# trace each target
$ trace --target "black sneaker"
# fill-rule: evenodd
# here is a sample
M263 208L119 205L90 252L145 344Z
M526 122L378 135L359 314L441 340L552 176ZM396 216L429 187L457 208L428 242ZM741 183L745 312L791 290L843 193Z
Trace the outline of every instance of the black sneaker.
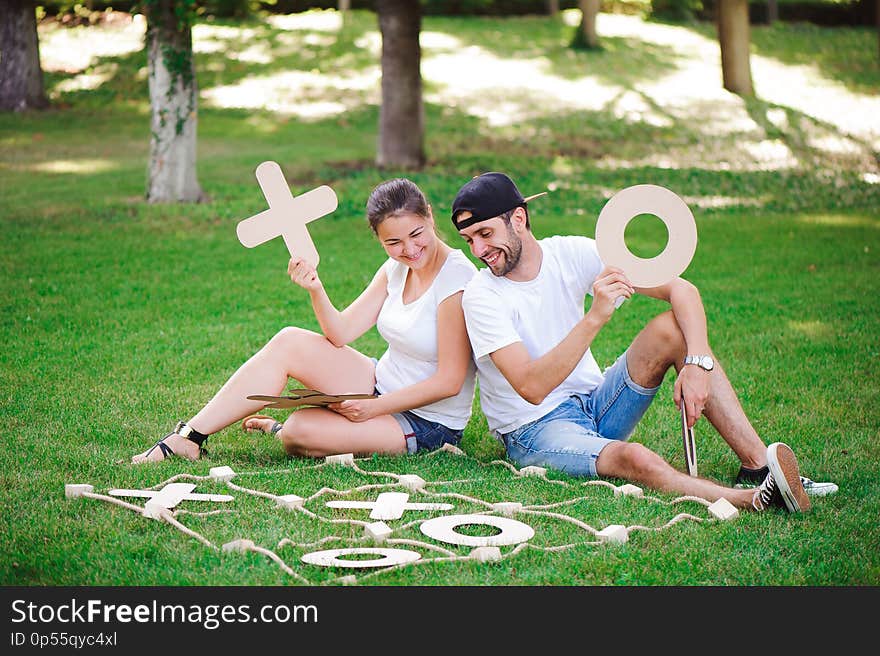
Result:
M768 471L764 480L757 488L752 499L752 505L755 510L760 511L764 511L773 506L780 507L787 510L786 506L773 477Z
M759 486L764 480L769 472L769 468L767 466L757 469L752 469L741 467L737 475L734 485L735 488L740 489L754 488ZM816 482L804 476L800 476L802 485L807 495L816 497L829 495L837 492L839 488L834 482Z
M810 509L811 505L801 482L796 458L791 448L782 443L772 443L767 450L767 456L769 472L762 483L755 491L752 504L756 510L764 510L771 506L783 507L789 512L804 512Z

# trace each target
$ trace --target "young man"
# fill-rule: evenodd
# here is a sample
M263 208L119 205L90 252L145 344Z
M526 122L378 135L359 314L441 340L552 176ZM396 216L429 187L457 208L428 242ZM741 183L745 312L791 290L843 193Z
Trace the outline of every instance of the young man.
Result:
M603 265L592 239L579 236L555 236L539 241L531 234L527 202L509 176L495 172L477 176L460 189L452 206L452 221L474 255L488 265L469 282L462 299L465 318L478 370L481 404L490 428L504 443L508 457L519 465L545 465L576 476L621 478L664 491L697 496L713 501L723 497L738 507L762 510L775 505L796 513L810 509L810 501L796 459L789 446L778 442L766 447L747 419L720 364L715 360L708 342L705 314L697 287L680 278L653 289L634 288L621 270ZM680 472L643 445L626 441L652 400L670 366L679 371L673 392L676 404L684 401L689 427L704 414L738 456L742 465L738 480L757 489L731 488ZM620 357L603 375L589 348L613 314L616 299L636 292L667 301L672 309L652 319ZM588 313L583 311L586 293L593 295Z

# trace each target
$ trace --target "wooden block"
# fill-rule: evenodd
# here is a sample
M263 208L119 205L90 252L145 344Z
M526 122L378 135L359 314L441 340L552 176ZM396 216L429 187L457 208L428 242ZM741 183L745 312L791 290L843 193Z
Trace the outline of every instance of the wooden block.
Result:
M449 443L444 443L442 447L441 446L439 450L445 451L455 455L465 455L465 452L456 446Z
M349 466L354 464L354 456L350 453L345 454L341 454L326 456L325 459L325 463L332 464L340 464L345 466Z
M161 504L157 503L152 499L149 499L146 503L142 512L142 516L158 520L162 519L162 513L169 510L167 507Z
M468 555L479 562L495 562L501 560L501 552L498 546L480 546L472 550Z
M288 510L292 510L303 507L304 499L298 495L292 494L276 497L277 505Z
M640 487L630 484L625 484L614 489L614 493L616 497L622 495L626 496L643 497L643 491Z
M65 498L74 498L82 496L83 493L93 493L94 487L89 484L65 484Z
M373 539L376 543L381 544L392 534L392 530L388 525L380 521L365 525L365 535L366 535Z
M628 542L628 533L625 526L621 525L608 525L601 531L598 534L599 539L604 542L608 542L622 544Z
M720 498L709 506L708 505L708 510L715 518L722 520L729 520L738 516L739 512L737 508L732 505L729 501L724 498Z
M391 520L401 518L406 507L409 495L405 493L387 492L378 495L374 506L369 516L373 519L382 520Z
M419 476L415 475L401 475L398 482L408 489L414 491L423 489L426 483L426 481Z
M542 478L546 476L547 469L542 467L534 466L528 466L520 469L518 473L522 476L531 476L542 477Z
M251 540L245 539L238 539L222 545L222 552L245 552L254 547L255 547L255 543Z
M523 505L519 502L500 502L492 504L493 510L507 517L511 517L518 511L522 510Z
M228 481L235 477L235 472L228 466L218 466L210 469L209 472L210 477L215 481L224 482Z

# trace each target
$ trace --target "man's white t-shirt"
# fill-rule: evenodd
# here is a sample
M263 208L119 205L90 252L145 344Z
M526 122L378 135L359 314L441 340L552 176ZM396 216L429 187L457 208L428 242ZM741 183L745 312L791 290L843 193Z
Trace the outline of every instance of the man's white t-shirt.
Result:
M424 381L436 373L438 365L438 306L450 296L463 290L478 269L460 250L452 250L446 260L429 288L416 300L408 304L403 302L403 292L409 267L390 258L383 266L388 281L387 288L388 295L380 311L376 324L379 334L389 345L376 366L376 388L381 395ZM411 410L416 415L455 430L464 429L471 414L475 387L475 365L471 360L462 389L454 396Z
M517 342L523 342L532 360L539 358L559 344L583 317L585 297L603 267L593 239L579 236L555 236L538 241L543 254L540 271L532 281L518 282L496 276L488 269L480 270L467 286L462 299L467 328L478 370L481 406L491 431L507 433L548 413L574 393L591 392L604 378L589 348L568 377L538 405L531 404L517 393L491 360L491 353Z

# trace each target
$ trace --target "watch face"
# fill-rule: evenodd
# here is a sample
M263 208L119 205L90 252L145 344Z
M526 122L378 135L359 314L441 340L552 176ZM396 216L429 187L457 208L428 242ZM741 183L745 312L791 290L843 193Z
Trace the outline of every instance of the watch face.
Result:
M714 360L709 356L703 356L700 361L700 366L706 370L711 371L714 367Z

